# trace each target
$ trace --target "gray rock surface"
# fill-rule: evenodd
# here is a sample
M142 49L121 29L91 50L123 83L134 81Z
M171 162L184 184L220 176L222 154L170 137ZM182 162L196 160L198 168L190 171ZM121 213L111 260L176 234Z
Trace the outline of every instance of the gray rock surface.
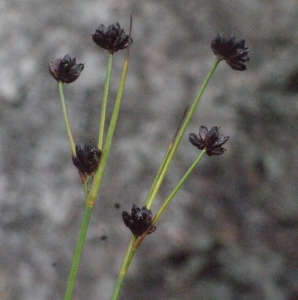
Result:
M125 95L107 171L91 222L73 299L109 300L130 235L121 218L121 210L130 210L133 203L141 206L185 107L192 101L215 58L209 44L219 31L229 35L234 30L237 38L244 38L251 50L246 72L235 72L222 61L204 95L188 132L197 132L200 125L221 127L221 131L230 136L226 154L220 157L206 157L183 187L157 225L157 231L146 239L137 254L124 284L120 299L167 299L171 300L244 299L288 300L298 299L298 237L297 140L298 118L297 95L298 90L297 25L298 4L296 0L279 1L275 0L161 1L88 1L3 0L0 4L0 39L1 43L0 62L0 192L0 299L45 300L62 300L84 206L84 198L78 175L72 163L61 111L57 85L48 73L48 62L68 53L86 66L76 83L64 86L71 125L76 139L86 143L96 136L108 54L93 43L90 36L101 23L107 26L117 21L128 31L129 17L133 11L133 42ZM185 137L175 160L153 207L155 212L198 154ZM124 55L120 52L115 55L111 99L115 98ZM120 209L115 209L115 203L120 203Z

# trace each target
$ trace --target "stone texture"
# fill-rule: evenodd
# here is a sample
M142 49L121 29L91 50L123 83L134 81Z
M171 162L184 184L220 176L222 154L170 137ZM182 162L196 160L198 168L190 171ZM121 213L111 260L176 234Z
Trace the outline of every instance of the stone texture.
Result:
M61 112L56 82L49 75L48 62L67 53L86 65L82 75L75 83L65 86L65 95L75 139L84 142L96 137L107 59L107 54L92 42L91 35L101 23L108 25L117 21L128 30L129 16L133 12L133 45L125 95L107 171L91 223L73 299L109 299L130 234L121 219L121 210L130 210L132 204L142 205L144 199L185 107L192 101L214 60L209 44L219 31L229 35L234 30L237 38L244 38L251 49L247 72L236 72L221 62L204 95L188 132L197 132L200 125L221 127L222 132L230 136L226 155L219 157L205 157L157 225L157 231L146 239L136 256L125 281L120 299L184 299L298 299L298 251L297 126L297 82L298 66L296 45L298 4L295 0L281 1L274 0L162 1L83 1L7 0L1 2L0 109L0 211L0 299L45 300L62 299L84 206L83 193L78 175L72 163ZM199 153L190 144L186 136L153 208L154 213ZM124 55L120 52L115 55L111 99L115 98ZM120 203L120 209L115 208L115 203Z

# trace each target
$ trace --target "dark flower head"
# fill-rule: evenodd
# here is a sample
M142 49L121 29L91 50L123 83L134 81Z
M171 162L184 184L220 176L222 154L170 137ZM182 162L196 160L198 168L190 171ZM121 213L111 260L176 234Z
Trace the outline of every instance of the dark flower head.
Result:
M79 171L81 173L89 175L94 172L97 168L99 164L101 153L101 151L95 146L93 146L92 142L88 143L84 145L82 143L78 142L76 145L76 156L72 156L72 159L74 164Z
M233 32L227 39L222 34L218 34L216 38L211 42L211 48L214 54L218 56L223 58L231 68L235 70L242 71L246 70L245 62L249 61L248 52L250 51L249 47L245 47L245 40L241 39L236 42L234 34Z
M76 60L75 58L71 59L71 58L67 53L62 60L61 58L55 60L49 64L49 70L51 74L58 82L69 83L73 82L79 77L81 73L84 68L84 64L76 64Z
M109 53L113 54L119 50L124 49L128 47L128 45L132 43L132 39L127 35L125 33L118 22L114 23L116 24L111 25L107 28L102 24L101 24L92 36L93 41L99 46L104 49L108 50Z
M140 236L150 227L148 234L153 233L156 229L156 227L152 225L152 211L147 209L145 205L141 208L140 209L137 205L133 204L131 211L131 214L123 210L122 217L125 224L131 231L134 235L139 236Z
M199 134L197 135L193 133L189 134L189 139L192 144L196 147L201 150L205 149L208 156L216 155L220 155L222 154L227 150L222 147L222 146L225 142L226 143L229 138L228 136L223 135L219 134L219 128L215 126L216 127L212 127L208 132L208 129L204 126L200 126L199 130Z

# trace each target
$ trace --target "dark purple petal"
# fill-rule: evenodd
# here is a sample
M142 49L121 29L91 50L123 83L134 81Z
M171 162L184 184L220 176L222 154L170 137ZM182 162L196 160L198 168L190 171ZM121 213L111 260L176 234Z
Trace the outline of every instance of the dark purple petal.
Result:
M198 136L193 133L190 133L189 136L189 140L193 145L201 150L203 150L205 146L203 141L201 142L198 138Z
M216 155L222 155L226 150L225 148L219 147L221 148L209 149L206 151L207 155L211 156Z
M217 140L211 148L214 148L222 146L225 142L226 143L229 138L229 136L221 135L220 135Z
M212 127L208 132L205 137L205 141L204 142L207 148L210 147L212 147L217 140L219 135L218 128L219 127Z
M199 131L200 140L202 141L206 139L205 138L208 132L208 129L204 126L200 126Z
M235 60L226 60L227 64L233 69L239 71L243 71L247 69L246 65L243 63L239 61Z
M124 222L127 227L130 227L132 222L131 219L130 214L128 212L124 211L122 213L122 217Z

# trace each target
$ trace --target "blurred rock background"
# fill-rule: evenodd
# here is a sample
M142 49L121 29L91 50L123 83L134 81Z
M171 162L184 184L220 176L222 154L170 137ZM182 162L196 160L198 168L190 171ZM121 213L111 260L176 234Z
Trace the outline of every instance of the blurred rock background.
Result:
M298 228L297 149L298 109L297 105L298 77L297 43L298 5L296 0L279 1L275 0L237 1L227 0L209 1L203 0L87 1L2 0L0 4L0 67L0 169L0 299L45 300L62 299L84 207L84 198L78 175L72 163L61 111L56 83L47 70L49 61L67 54L86 64L83 73L75 83L64 86L71 124L76 141L87 142L96 137L108 54L92 42L91 35L102 22L107 26L117 21L128 31L130 15L133 11L133 43L125 97L102 190L93 214L73 299L104 300L110 297L130 234L121 219L121 210L130 210L133 203L141 206L185 107L192 101L215 58L210 48L210 43L219 31L229 35L234 30L237 38L244 38L251 50L246 72L233 71L224 61L220 64L205 93L188 131L197 133L200 125L221 127L221 132L230 136L225 156L205 157L157 225L157 231L146 239L136 256L124 284L120 299L168 299L173 300L246 299L291 300L298 299ZM198 154L186 136L153 208L155 212ZM124 56L123 50L115 55L111 99L115 97Z

